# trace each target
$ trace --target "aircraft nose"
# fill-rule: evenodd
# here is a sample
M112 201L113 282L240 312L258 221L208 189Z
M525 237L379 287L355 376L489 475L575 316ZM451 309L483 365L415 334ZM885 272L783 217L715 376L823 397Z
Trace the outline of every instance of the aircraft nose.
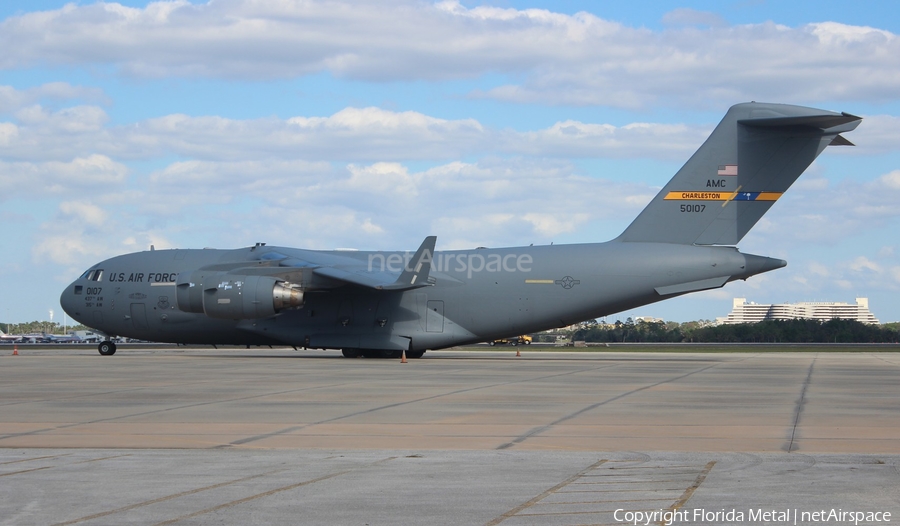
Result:
M78 286L77 282L73 282L65 288L60 297L60 305L67 315L75 320L83 323L81 319L81 313L78 311L76 301L77 294L76 294Z

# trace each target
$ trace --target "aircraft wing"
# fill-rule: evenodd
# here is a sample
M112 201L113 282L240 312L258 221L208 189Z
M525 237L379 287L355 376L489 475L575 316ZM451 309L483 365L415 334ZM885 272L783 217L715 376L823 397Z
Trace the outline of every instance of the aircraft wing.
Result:
M317 266L311 270L314 275L340 281L358 286L380 290L397 291L408 290L428 286L428 280L437 236L428 236L423 242L399 276L383 269L373 269L366 265L348 267L330 266Z

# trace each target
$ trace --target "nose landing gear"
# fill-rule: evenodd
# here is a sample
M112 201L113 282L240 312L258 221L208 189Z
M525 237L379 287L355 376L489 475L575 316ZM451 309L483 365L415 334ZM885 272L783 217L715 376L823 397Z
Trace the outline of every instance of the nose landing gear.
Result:
M107 340L102 342L98 346L98 350L101 355L106 356L114 355L117 349L116 346L112 341Z

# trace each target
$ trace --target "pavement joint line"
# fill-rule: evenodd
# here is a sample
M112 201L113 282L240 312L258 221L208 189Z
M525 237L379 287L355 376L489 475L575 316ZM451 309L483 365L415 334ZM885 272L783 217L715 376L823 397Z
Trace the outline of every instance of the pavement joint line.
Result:
M403 401L376 407L320 421L297 425L272 432L236 440L228 444L218 446L214 449L219 449L234 446L238 446L253 442L302 430L313 426L320 425L396 407L474 391L547 379L616 367L621 364L604 364L603 366L586 369L578 369L566 372L520 380L510 381L458 390L416 399Z
M615 396L606 400L592 404L572 413L547 424L536 427L524 434L514 439L510 442L500 445L496 449L501 450L510 448L534 436L541 434L555 426L589 411L639 392L650 389L654 387L679 380L692 375L705 371L722 364L716 363L700 369L672 378L641 387Z
M154 526L162 526L172 524L188 519L234 506L260 498L266 497L274 494L298 488L333 478L349 473L396 459L399 457L394 456L378 460L356 468L349 469L282 487L246 497L201 510L166 521L154 524Z
M673 511L678 509L685 505L704 481L709 473L715 465L717 461L713 460L713 461L708 462L698 475L693 484L689 487L688 487L677 501L669 507L669 511ZM666 521L660 521L658 526L665 526Z
M81 398L100 397L124 393L140 391L150 389L149 387L136 387L138 388L118 389L109 391L84 394L69 396L47 398L22 401L17 401L2 403L0 405L3 407L23 404L38 403L53 401L62 401L73 400ZM192 385L191 383L185 382L183 383L178 383L164 386L167 388L182 385Z
M791 453L794 449L794 445L797 429L806 400L806 393L810 383L816 361L818 357L818 353L816 353L809 367L806 378L802 386L800 395L795 406L794 419L789 442L786 448L787 453Z
M658 484L684 482L691 480L689 479L668 479L664 480L649 480L619 481L604 481L574 482L573 485L608 485L631 484Z
M124 457L133 456L130 454L119 454L121 455L116 455L98 458L94 459L90 459L73 463L72 465L82 464L87 463L94 462L111 459Z
M595 510L591 511L580 511L558 512L534 513L523 513L516 516L518 517L534 517L555 516L578 515L587 515L604 514L609 512L606 510Z
M212 383L217 386L229 383L246 381L246 377L241 379L223 380L201 380L191 379L158 386L146 386L124 389L117 389L105 392L39 399L24 401L17 401L0 403L0 407L23 404L65 400L71 400L88 397L105 396L152 389L157 389L161 387L168 388L182 386L195 386L201 384ZM288 372L276 376L286 376L295 377L296 373ZM29 384L30 387L40 386L42 384ZM260 375L268 379L271 375ZM52 384L53 382L42 382Z
M646 483L679 482L693 479L696 475L696 470L692 473L688 474L680 474L660 473L668 478L664 479L647 477L648 473L634 473L634 477L624 477L619 474L607 476L594 476L587 480L580 481L576 484L592 484L599 485L625 483Z
M532 506L548 496L556 492L585 474L597 468L607 462L607 459L601 459L557 485L547 490L526 502L510 510L489 522L484 526L495 526L506 519L516 515L521 511L526 509Z
M49 469L56 466L46 466L42 467L30 469L11 472L4 473L0 474L0 477L2 477L20 474Z
M147 501L141 502L118 508L71 520L54 524L53 526L65 526L99 518L162 502L226 486L237 483L243 482L284 471L286 469L280 469L271 471L211 485L157 498Z
M27 462L46 459L55 458L59 458L64 456L68 456L71 454L66 454L62 455L52 455L37 457L32 457L32 458L16 460L12 461L0 462L0 465L5 465L17 463Z
M645 489L623 489L619 490L583 490L561 491L557 492L560 494L589 493L595 494L606 493L619 493L642 492L649 491ZM684 486L676 486L678 487L656 488L650 491L656 492L671 491L679 491Z
M50 431L55 431L85 425L114 421L135 417L161 413L172 411L209 405L254 399L269 396L274 396L293 392L313 390L322 388L333 387L339 387L349 384L346 382L343 383L301 388L242 397L231 399L217 400L183 405L130 414L111 417L84 422L69 423L49 428L44 428L27 432L17 433L11 433L6 435L0 436L0 440L44 433Z
M660 501L667 502L671 499L663 498L645 498L641 499L630 499L598 500L584 501L562 502L539 502L535 504L535 506L554 505L571 505L594 504L598 504L634 502L653 502ZM565 492L558 492L561 494Z
M869 356L893 366L900 366L900 363L893 362L884 358L883 357L873 353L870 353Z
M618 468L614 466L611 466L608 471L625 471L633 469L653 469L653 466L627 466L622 468ZM660 469L685 469L684 473L689 473L693 475L694 471L690 469L695 466L660 466ZM616 473L614 473L607 475L601 473L596 475L585 475L591 477L612 477L616 475Z

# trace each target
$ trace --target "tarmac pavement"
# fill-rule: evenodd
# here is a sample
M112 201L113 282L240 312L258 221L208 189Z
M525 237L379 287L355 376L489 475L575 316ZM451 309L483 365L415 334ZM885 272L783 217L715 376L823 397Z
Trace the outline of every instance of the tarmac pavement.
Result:
M122 349L113 357L101 357L92 349L28 351L0 358L0 524L651 524L740 524L885 524L900 520L900 381L900 353L542 353L437 351L403 365L396 360L343 359L335 352L276 350Z

